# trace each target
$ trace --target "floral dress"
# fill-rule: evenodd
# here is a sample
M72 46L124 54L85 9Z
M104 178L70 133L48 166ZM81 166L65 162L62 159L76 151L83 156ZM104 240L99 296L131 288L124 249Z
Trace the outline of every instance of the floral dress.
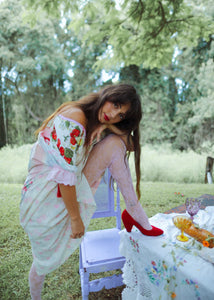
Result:
M76 185L77 200L79 203L81 217L86 229L89 224L96 207L93 195L89 185L82 171L85 162L84 155L85 128L76 121L57 115L39 135L38 140L34 145L31 154L28 168L29 172L22 191L22 196L20 206L20 222L30 239L36 270L39 275L46 274L52 271L64 263L67 258L76 250L82 239L72 239L70 236L72 231L71 226L70 217L64 203L57 184L61 183L65 185Z

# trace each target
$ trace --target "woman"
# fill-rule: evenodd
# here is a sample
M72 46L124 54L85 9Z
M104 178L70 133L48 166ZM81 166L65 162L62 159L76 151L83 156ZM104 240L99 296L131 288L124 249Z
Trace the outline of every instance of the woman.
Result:
M133 225L137 226L144 235L160 235L164 231L150 225L148 218L138 200L140 196L140 159L139 124L142 116L140 99L133 87L126 84L120 84L106 87L98 93L93 93L75 102L68 102L59 107L42 125L38 130L38 139L32 150L29 165L29 172L22 191L22 198L20 206L21 211L20 216L21 224L28 235L31 243L34 260L29 275L30 288L32 299L40 299L43 282L45 275L63 264L79 245L95 210L93 195L106 168L110 169L112 176L117 183L125 200L126 208L122 215L123 222L127 230L131 231ZM126 150L133 150L135 154L135 165L137 182L136 186L137 196L134 190L130 173L126 159ZM96 140L95 146L90 145Z

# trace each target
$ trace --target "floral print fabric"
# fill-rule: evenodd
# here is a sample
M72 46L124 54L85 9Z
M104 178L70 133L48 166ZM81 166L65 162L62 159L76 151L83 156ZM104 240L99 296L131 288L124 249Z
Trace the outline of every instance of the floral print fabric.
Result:
M40 133L38 140L34 145L31 153L29 165L29 172L22 191L22 196L20 206L20 220L21 224L28 235L31 243L36 271L40 275L49 273L64 263L67 258L76 250L82 239L71 239L70 236L72 231L71 228L69 215L62 199L57 193L58 189L58 183L62 183L66 185L76 185L77 200L79 201L80 213L85 226L87 228L96 207L92 193L88 183L82 171L85 162L83 145L85 138L85 130L82 125L74 121L59 115L51 122L45 130Z
M214 299L213 281L214 275L214 267L207 257L202 258L199 252L203 252L203 250L197 250L197 242L193 245L190 241L186 243L179 242L175 237L181 232L173 225L172 218L177 214L173 213L171 214L158 214L150 219L151 223L158 227L163 228L165 234L159 237L151 237L143 235L134 227L130 234L123 230L120 234L120 253L126 257L126 262L123 269L123 280L126 286L122 294L123 300L136 299L140 300L179 299L211 300ZM208 228L213 227L214 215L214 207L208 207L204 210L200 210L196 217L200 227L208 226Z

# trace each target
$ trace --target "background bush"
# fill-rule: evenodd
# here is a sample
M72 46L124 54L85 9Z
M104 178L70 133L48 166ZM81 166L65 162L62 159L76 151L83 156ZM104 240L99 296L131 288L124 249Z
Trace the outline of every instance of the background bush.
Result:
M167 144L163 144L158 146L146 145L142 148L142 164L141 168L143 181L160 182L192 183L204 183L206 160L207 155L213 156L212 151L207 150L200 154L190 150L182 152L178 150L172 149L171 145ZM22 146L7 146L0 149L0 182L5 183L23 183L26 177L29 157L32 146L30 143ZM130 161L130 167L133 178L135 178L133 157L131 154Z
M5 183L23 183L25 180L27 174L27 170L29 158L30 153L32 145L28 144L20 146L18 146L10 147L12 146L7 146L0 149L0 182Z

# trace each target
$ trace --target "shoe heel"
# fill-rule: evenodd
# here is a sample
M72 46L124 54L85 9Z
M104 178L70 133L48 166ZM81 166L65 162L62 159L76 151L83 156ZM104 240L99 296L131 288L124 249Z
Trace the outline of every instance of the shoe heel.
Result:
M123 221L125 227L127 231L127 232L131 232L133 226L134 225L130 223L126 223Z
M124 210L122 214L122 220L125 227L127 231L127 232L131 232L133 225L133 223L131 219L130 221L130 217L126 210Z

